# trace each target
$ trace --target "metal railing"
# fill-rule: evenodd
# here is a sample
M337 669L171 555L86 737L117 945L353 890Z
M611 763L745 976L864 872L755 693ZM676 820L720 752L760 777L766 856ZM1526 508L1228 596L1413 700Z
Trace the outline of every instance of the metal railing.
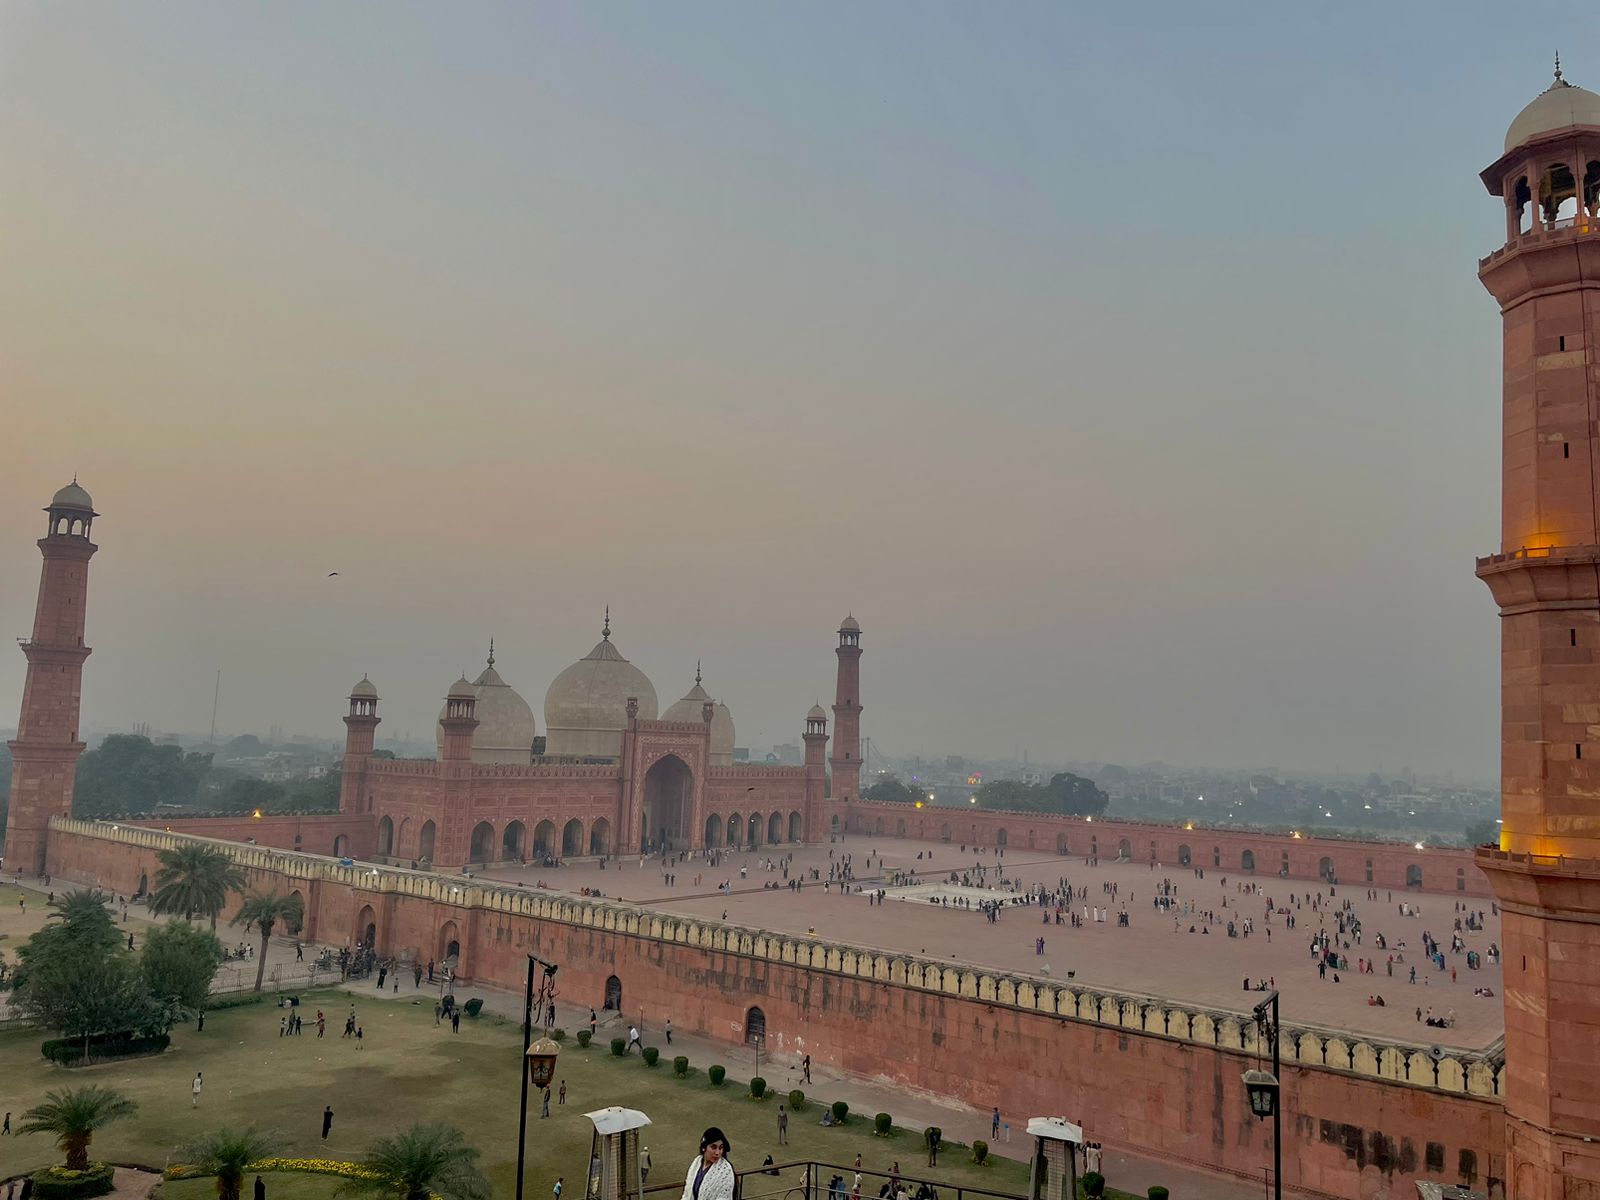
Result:
M913 1196L924 1184L932 1189L938 1200L967 1200L972 1197L993 1200L1028 1200L1024 1195L995 1189L959 1184L944 1180L902 1172L897 1177L881 1170L876 1170L808 1159L791 1161L748 1169L736 1169L735 1173L739 1186L739 1200L828 1200L828 1180L833 1175L842 1176L845 1196L851 1195L855 1173L862 1175L862 1200L876 1200L880 1181L887 1182L896 1177ZM681 1194L684 1188L681 1179L645 1187L643 1195ZM960 1153L955 1145L946 1145L950 1151ZM875 1183L869 1194L868 1179Z

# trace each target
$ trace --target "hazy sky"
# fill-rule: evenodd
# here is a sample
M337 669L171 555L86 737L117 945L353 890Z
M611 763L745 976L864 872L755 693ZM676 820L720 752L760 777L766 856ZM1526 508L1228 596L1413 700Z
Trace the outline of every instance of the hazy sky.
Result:
M609 602L619 644L671 703L704 658L707 688L731 705L742 744L794 739L813 700L832 701L834 627L849 610L863 622L864 729L885 749L1362 770L1406 765L1490 777L1497 761L1497 616L1472 562L1498 545L1499 317L1473 272L1504 231L1500 207L1476 178L1562 48L1569 80L1600 88L1592 5L1328 4L64 4L0 3L0 394L7 451L0 481L0 615L23 636L34 606L43 502L76 471L102 511L92 576L85 726L204 730L221 667L221 729L342 733L343 693L366 671L381 688L385 731L427 736L446 688L496 637L500 669L539 711L550 677L593 645ZM17 703L25 663L0 653L0 699Z

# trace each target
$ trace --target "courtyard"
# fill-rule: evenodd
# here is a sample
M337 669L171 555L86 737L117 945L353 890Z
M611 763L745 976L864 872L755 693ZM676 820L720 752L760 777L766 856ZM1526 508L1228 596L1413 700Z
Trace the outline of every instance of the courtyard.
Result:
M1444 971L1430 965L1421 948L1425 930L1448 947L1460 913L1451 895L1366 888L1220 870L1110 862L1012 849L1001 859L993 849L852 834L832 844L729 851L715 869L694 858L672 866L669 884L659 859L578 860L555 869L504 863L472 871L482 877L579 895L585 889L651 909L891 951L924 955L1012 973L1133 993L1219 1010L1248 1013L1260 996L1242 985L1271 979L1281 992L1285 1022L1393 1039L1471 1049L1483 1048L1503 1033L1502 970L1486 953L1500 938L1500 920L1484 897L1461 901L1484 918L1481 930L1461 930L1467 948L1481 955L1481 969L1468 970L1465 954L1447 954ZM1074 906L1108 909L1107 920L1044 925L1038 906L1004 906L995 925L976 909L927 904L925 896L1005 897L1001 891L944 886L950 872L986 868L991 884L998 865L1009 880L1054 889L1062 879L1089 893ZM1309 943L1322 926L1337 930L1332 906L1347 901L1363 927L1363 943L1349 939L1350 971L1320 976ZM782 870L766 865L792 854L791 879L816 868L826 881L829 866L851 856L855 879L849 891L809 880L798 892L788 888ZM1178 904L1192 902L1196 914L1159 912L1151 903L1163 879L1175 886ZM926 885L893 888L889 875L913 871ZM1227 936L1227 921L1255 920L1251 936ZM892 892L882 905L869 905L865 892L878 884ZM1266 918L1267 901L1294 914L1298 925L1289 930L1281 913ZM1451 1028L1429 1027L1417 1015L1444 1017L1455 1013ZM1356 974L1358 958L1375 959L1375 974ZM1125 906L1130 924L1119 927L1115 915ZM1260 887L1260 894L1245 894L1240 885ZM1388 975L1388 956L1401 959ZM1209 926L1197 913L1213 913Z

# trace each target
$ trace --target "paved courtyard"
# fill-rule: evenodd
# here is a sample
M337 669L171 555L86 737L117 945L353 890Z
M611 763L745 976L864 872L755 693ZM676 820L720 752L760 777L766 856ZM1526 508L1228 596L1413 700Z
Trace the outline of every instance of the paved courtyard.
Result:
M1276 981L1286 1022L1465 1048L1482 1048L1503 1033L1502 970L1485 953L1500 937L1500 923L1487 898L1462 901L1484 915L1484 929L1469 931L1452 895L1377 891L1371 899L1365 886L1248 876L1206 868L1202 879L1189 867L1109 863L1013 850L1000 860L992 849L856 835L832 845L730 852L715 869L694 858L672 867L676 880L666 883L659 859L576 863L552 869L499 864L478 874L576 894L587 888L648 908L795 934L944 959L1246 1013L1260 996L1243 988L1244 979ZM1110 909L1104 922L1044 925L1039 907L1003 907L995 924L978 910L931 904L924 898L943 891L953 898L965 889L931 888L956 871L987 867L991 883L998 864L1007 878L1054 889L1062 878L1089 894L1074 905ZM1362 944L1349 939L1350 970L1320 978L1309 944L1320 928L1337 929L1333 906L1348 900L1362 924ZM928 884L893 890L883 905L810 879L809 868L823 876L846 855L851 855L857 884L893 888L889 873L913 871ZM1191 901L1197 912L1175 915L1152 908L1157 885L1169 879L1180 905ZM1467 948L1482 954L1483 968L1468 971L1465 953L1447 953L1458 916ZM1445 970L1430 966L1421 949L1424 930L1447 948ZM793 853L790 879L806 873L806 884L796 893L767 861ZM1456 1017L1453 1028L1431 1028L1418 1021L1417 1009ZM1226 922L1254 918L1254 934L1229 938ZM1295 915L1297 927L1289 930L1281 913L1267 917L1268 900ZM1356 974L1359 958L1375 959L1375 974ZM1115 918L1125 905L1130 924L1121 928ZM1404 959L1387 975L1391 953ZM1260 887L1260 895L1241 892L1240 885ZM1369 996L1383 996L1384 1007L1368 1004ZM1389 949L1378 949L1377 934L1385 935ZM1474 996L1477 988L1489 988L1493 997ZM1418 915L1400 915L1402 902ZM1102 889L1117 887L1115 900Z

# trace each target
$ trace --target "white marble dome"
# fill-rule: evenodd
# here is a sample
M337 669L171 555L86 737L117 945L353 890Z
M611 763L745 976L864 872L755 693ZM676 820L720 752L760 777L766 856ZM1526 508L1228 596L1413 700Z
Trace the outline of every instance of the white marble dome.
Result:
M526 700L505 682L495 669L492 646L486 668L470 686L476 701L474 714L479 723L473 737L472 762L482 764L527 764L531 762L536 726L535 715ZM441 725L436 727L436 742L442 755L444 732ZM439 715L441 722L447 711L443 707Z
M1600 96L1586 89L1565 82L1557 73L1556 81L1523 109L1511 124L1506 135L1504 150L1508 152L1538 136L1576 125L1600 126Z
M610 640L609 620L598 644L583 658L560 673L547 690L544 707L548 756L615 758L620 757L622 733L627 721L626 706L630 696L638 699L640 720L655 720L659 709L655 689L645 674L627 660Z
M735 738L735 730L730 710L721 702L713 701L714 706L710 732L709 765L731 765ZM686 695L672 704L660 717L664 720L701 724L704 719L703 704L713 699L703 688L698 666L694 684Z
M65 508L93 512L92 498L75 480L58 490L54 495L50 504L50 508Z
M349 694L351 699L370 699L376 701L379 697L377 689L367 676L363 676L362 680L356 683L352 688Z

